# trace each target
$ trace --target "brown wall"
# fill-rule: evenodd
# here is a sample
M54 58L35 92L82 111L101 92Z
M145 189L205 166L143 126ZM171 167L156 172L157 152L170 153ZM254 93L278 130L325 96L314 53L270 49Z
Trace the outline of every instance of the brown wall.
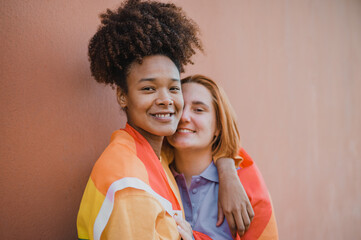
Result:
M357 0L290 1L286 0L266 1L226 0L176 0L202 28L206 54L195 57L195 65L187 68L187 73L200 73L208 75L222 83L238 113L243 145L257 162L272 195L281 239L361 239L361 205L361 96L361 2ZM0 239L76 239L75 221L78 207L91 167L108 142L111 132L124 124L124 116L120 115L112 88L97 84L91 77L87 57L87 43L99 24L98 14L106 8L113 8L118 5L118 1L55 0L51 1L0 0L0 74L1 82L0 93L1 114L0 137Z

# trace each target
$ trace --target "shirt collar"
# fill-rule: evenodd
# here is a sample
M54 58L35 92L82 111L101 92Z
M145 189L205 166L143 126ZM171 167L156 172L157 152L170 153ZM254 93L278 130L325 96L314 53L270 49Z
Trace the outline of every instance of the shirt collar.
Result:
M217 182L217 183L219 182L218 173L217 169L213 161L211 163L199 176L206 179L210 181ZM174 164L170 164L169 166L172 173L175 178L176 178L180 175L181 175L185 176L181 173L178 173L175 169L173 165Z
M200 174L200 176L210 181L217 182L217 183L219 182L218 173L217 169L213 161L212 161L210 165Z

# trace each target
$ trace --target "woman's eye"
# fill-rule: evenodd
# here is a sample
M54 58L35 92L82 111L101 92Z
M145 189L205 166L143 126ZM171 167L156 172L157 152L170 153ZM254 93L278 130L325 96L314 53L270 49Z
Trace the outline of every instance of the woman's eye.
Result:
M180 87L176 86L172 87L170 89L171 92L179 92L180 91Z
M156 89L153 87L148 86L146 87L141 88L142 91L153 91Z
M197 112L203 112L205 110L201 108L195 108L194 111Z

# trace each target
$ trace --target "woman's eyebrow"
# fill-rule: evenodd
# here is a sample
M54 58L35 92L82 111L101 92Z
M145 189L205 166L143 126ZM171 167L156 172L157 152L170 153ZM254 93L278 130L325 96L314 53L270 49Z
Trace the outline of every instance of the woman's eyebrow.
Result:
M201 101L192 101L192 105L201 105L209 109L210 107L205 103Z
M139 83L144 82L154 82L158 79L154 78L143 78L138 81ZM175 78L171 78L172 81L176 82L180 82L180 79Z

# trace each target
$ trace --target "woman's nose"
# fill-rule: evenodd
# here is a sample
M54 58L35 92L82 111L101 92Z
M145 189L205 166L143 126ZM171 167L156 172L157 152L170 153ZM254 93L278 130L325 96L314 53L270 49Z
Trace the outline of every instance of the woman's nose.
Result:
M163 105L167 106L169 105L173 105L173 100L168 93L162 92L161 92L156 100L156 104L159 105Z
M190 117L189 110L188 110L184 108L182 114L180 121L181 122L190 122Z

